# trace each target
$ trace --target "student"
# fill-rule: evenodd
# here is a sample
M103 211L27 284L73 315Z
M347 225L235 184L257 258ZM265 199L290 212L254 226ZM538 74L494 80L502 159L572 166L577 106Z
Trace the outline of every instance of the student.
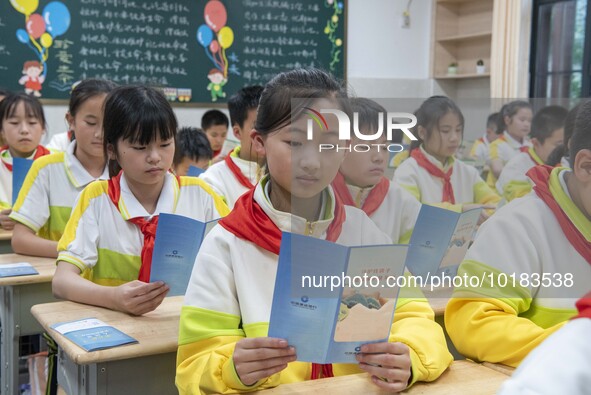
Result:
M493 113L488 116L486 124L486 130L485 135L475 141L472 147L469 156L473 159L485 163L488 161L489 145L498 138L497 129L497 121L499 113Z
M173 164L175 174L179 176L186 176L189 169L192 166L202 169L207 169L212 158L213 154L210 144L205 134L201 129L192 127L183 127L178 132L176 138L176 146Z
M262 86L249 86L241 89L229 99L228 105L233 132L236 138L240 140L240 146L236 148L222 161L211 166L201 177L217 192L224 198L228 206L232 209L237 199L256 184L260 176L260 169L259 164L261 160L253 150L250 135L256 119L257 108L263 88Z
M63 152L67 151L69 145L72 141L74 137L73 133L71 131L59 133L52 136L49 143L45 146L53 152Z
M531 191L531 185L526 175L528 170L537 165L543 165L547 160L549 155L555 148L563 143L564 128L564 124L567 113L565 108L558 106L547 106L538 111L533 119L531 131L529 135L532 146L528 148L523 147L521 152L508 161L504 167L496 184L497 191L508 201L518 198L525 195Z
M505 206L480 228L475 240L459 268L458 277L493 279L479 287L457 287L445 311L445 325L451 339L459 352L471 359L516 366L537 346L575 314L574 301L588 291L591 274L591 170L591 103L586 103L578 112L570 152L572 169L536 166L527 173L534 184L534 192Z
M410 237L420 210L421 206L417 199L403 188L391 182L383 175L389 158L389 151L384 148L379 149L375 147L367 152L358 152L354 150L347 153L338 173L332 184L333 188L344 204L362 209L384 233L388 234L394 243L408 244ZM378 117L382 114L386 114L386 110L379 104L369 99L361 98L355 98L351 100L352 111L358 114L358 123L360 132L364 134L373 134L378 127ZM381 138L373 143L387 145L386 135L384 133ZM365 142L353 137L351 143L352 145Z
M531 123L533 115L531 106L528 102L522 101L513 101L503 106L500 112L500 117L502 128L502 135L490 144L489 149L489 162L490 169L487 180L488 185L494 188L497 180L505 164L512 158L518 154L523 147L529 148L531 144L527 137L531 129Z
M212 220L226 214L228 210L221 198L199 179L192 177L177 177L170 173L175 149L174 141L177 128L177 122L172 108L161 93L151 88L136 86L125 86L114 89L104 102L103 145L105 155L109 160L110 180L92 182L80 194L58 246L57 268L52 283L54 295L59 298L101 306L137 315L151 311L159 305L169 289L163 282L149 283L151 260L158 215L162 213L174 213L203 221Z
M254 152L266 156L268 172L257 185L238 200L231 214L208 234L197 257L181 313L176 383L180 393L186 394L254 391L286 383L345 374L368 372L378 387L392 391L400 391L416 381L435 380L451 362L440 327L433 320L433 313L426 300L399 299L391 331L390 342L364 345L358 357L359 364L312 365L304 362L295 362L297 350L288 346L287 340L267 337L276 269L282 230L305 234L347 245L390 243L390 239L360 210L340 204L329 185L343 160L344 151L317 152L320 143L338 144L336 117L327 117L328 129L324 131L314 126L313 140L306 139L307 120L303 106L318 108L339 108L347 112L346 94L331 76L320 70L298 69L277 75L266 86L261 98L252 137ZM291 112L291 98L305 99Z
M588 293L577 302L578 315L531 352L519 367L503 385L499 391L499 395L521 395L525 394L548 395L562 394L577 395L588 394L591 383L591 342L588 337L591 332L591 293Z
M9 218L12 205L12 158L19 158L36 159L51 152L39 144L46 127L46 123L42 105L36 98L25 93L10 93L0 104L0 134L7 145L0 147L0 226L6 230L12 230L15 222Z
M48 155L34 162L24 182L17 201L10 216L16 223L12 239L12 247L15 252L22 254L57 258L57 243L62 235L77 196L84 187L96 179L109 179L102 143L102 106L106 96L115 86L111 81L88 79L79 84L71 93L66 119L70 130L77 137L69 146L67 151Z
M570 167L569 159L568 154L570 147L570 139L574 130L574 126L577 114L581 104L578 104L569 111L565 119L564 124L564 134L563 143L552 151L546 160L546 164L552 166Z
M443 96L433 96L425 101L416 112L417 123L415 136L420 140L413 142L409 159L403 162L394 174L393 181L406 189L422 203L437 206L459 212L482 206L487 209L494 209L496 204L500 201L500 197L486 185L475 168L455 159L454 155L463 137L464 119L461 111L451 99ZM483 209L481 216L481 222L488 218L488 213Z
M214 163L224 159L219 156L223 147L224 143L226 139L229 125L228 117L222 112L218 110L208 110L203 115L201 123L201 127L207 136L213 151Z

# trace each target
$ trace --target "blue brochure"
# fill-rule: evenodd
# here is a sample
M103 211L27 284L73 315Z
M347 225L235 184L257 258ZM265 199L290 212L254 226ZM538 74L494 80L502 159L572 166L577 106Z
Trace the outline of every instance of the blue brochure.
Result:
M138 343L138 341L113 327L95 318L85 318L85 319L69 322L55 324L50 327L63 335L71 341L82 348L87 351L92 351L105 349L127 344Z
M204 169L194 166L190 166L188 170L186 175L189 176L193 177L197 177L205 171Z
M159 215L152 260L150 276L150 282L161 281L165 282L170 288L168 296L176 296L185 294L198 251L205 236L217 223L218 219L204 223L184 216L164 213Z
M363 344L388 341L399 289L393 279L402 277L408 245L383 245L356 247L347 247L324 240L284 232L281 243L268 336L286 339L290 345L295 347L299 361L319 363L356 363L355 355Z
M33 163L33 160L21 158L13 158L13 167L12 190L12 200L13 206L18 198L18 195L24 182L26 176Z
M6 264L0 265L0 278L7 277L12 277L30 275L39 275L38 271L29 263L16 263Z
M482 209L478 208L461 213L423 204L418 216L412 235L406 264L410 272L416 276L426 277L438 275L444 273L450 276L455 276L459 265L463 259L473 239L479 217Z

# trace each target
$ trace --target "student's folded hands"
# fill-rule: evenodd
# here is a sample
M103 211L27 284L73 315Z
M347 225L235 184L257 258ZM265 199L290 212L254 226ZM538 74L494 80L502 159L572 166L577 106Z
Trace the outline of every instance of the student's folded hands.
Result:
M13 230L15 223L12 219L9 218L10 212L11 214L12 209L6 209L0 211L0 227L5 230L9 230L7 231Z
M141 315L154 310L161 304L170 289L165 283L161 282L146 283L138 280L135 280L121 285L115 288L115 298L116 309L134 315Z
M410 351L407 345L400 343L381 342L381 343L368 344L361 346L361 351L356 357L360 368L370 374L372 382L379 387L390 392L398 392L402 391L407 387L411 377L411 366Z
M259 381L281 371L287 367L289 362L293 362L297 359L295 348L288 345L287 341L283 339L263 337L257 338L247 338L237 341L233 355L234 366L240 380L244 385L248 386L253 385Z

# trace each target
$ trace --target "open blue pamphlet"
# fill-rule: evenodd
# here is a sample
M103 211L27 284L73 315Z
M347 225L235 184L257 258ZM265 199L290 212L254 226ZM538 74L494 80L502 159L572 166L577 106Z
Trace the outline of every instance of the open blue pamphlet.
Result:
M348 247L320 239L284 232L282 236L268 336L287 339L288 343L296 348L298 360L317 363L356 363L355 355L363 344L387 341L390 331L399 290L395 283L389 285L386 278L403 276L408 245L382 245L355 247Z
M30 275L39 275L38 271L29 263L22 262L18 263L4 264L0 265L0 278L7 277L12 277Z
M12 201L13 205L15 204L23 184L26 176L32 165L33 160L22 158L13 158L13 167L12 190Z
M161 281L165 282L170 288L168 296L176 296L185 294L198 251L206 234L217 224L218 219L207 222L202 222L180 215L162 213L159 216L151 265L150 282Z
M86 318L81 320L55 324L50 327L63 335L71 341L82 348L87 351L92 351L115 347L127 344L138 343L137 340L96 318Z
M439 275L444 273L450 276L455 276L459 265L463 259L472 240L477 227L477 223L482 209L478 208L461 213L423 204L420 211L410 240L410 246L406 264L409 271L416 276L426 277Z

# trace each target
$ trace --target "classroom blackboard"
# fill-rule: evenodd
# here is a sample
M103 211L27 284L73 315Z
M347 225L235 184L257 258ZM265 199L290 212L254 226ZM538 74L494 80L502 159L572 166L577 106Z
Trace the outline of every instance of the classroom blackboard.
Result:
M34 0L0 0L0 86L15 91L27 91L47 99L67 99L73 82L90 77L110 79L121 84L141 83L161 87L170 101L200 103L223 103L236 91L246 85L263 84L278 72L301 67L319 67L330 71L340 78L345 79L346 50L346 0L180 0L174 1L114 0L78 0L74 1Z

